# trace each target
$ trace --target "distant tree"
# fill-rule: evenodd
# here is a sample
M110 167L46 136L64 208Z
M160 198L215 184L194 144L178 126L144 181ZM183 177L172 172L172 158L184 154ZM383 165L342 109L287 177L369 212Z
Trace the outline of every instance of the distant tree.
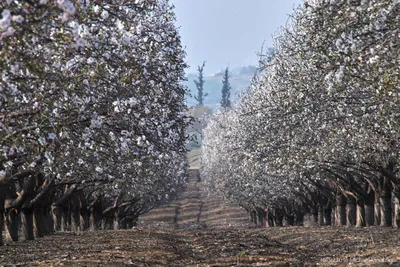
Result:
M193 97L198 101L198 106L202 106L204 101L204 98L209 94L205 93L205 94L203 93L204 89L204 85L205 81L204 79L203 72L205 64L205 60L202 65L203 66L198 66L198 80L194 80L194 82L197 88L198 92L197 96Z
M222 92L221 107L224 108L228 108L231 106L230 95L231 87L229 81L229 73L228 66L225 70L225 71L222 82L223 84L222 88Z

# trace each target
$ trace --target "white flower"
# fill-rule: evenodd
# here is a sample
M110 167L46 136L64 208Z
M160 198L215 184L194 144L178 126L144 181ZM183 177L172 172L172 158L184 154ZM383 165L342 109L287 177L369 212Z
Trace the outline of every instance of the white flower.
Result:
M109 15L108 11L104 10L103 10L101 14L101 18L105 19L104 20L108 18L109 16Z
M103 57L105 57L108 61L110 58L110 54L108 52L104 52L106 53L103 53Z
M82 47L86 46L86 42L83 38L79 38L75 40L75 43L77 47Z
M94 5L93 8L93 12L94 10L95 14L98 14L100 9L100 7L98 5Z
M11 14L10 10L6 9L5 8L2 12L2 17L4 18L8 18L12 15Z
M5 31L2 35L2 37L8 37L14 35L15 31L16 30L12 27L8 27L6 33Z
M22 23L24 21L24 17L20 15L16 15L18 16L14 16L12 17L12 21L19 23Z
M40 137L38 140L39 144L42 145L46 145L46 143L47 143L45 138L44 137Z
M39 5L46 5L48 1L49 0L40 0L39 3Z
M95 59L93 57L89 57L87 60L87 63L90 65L94 63L95 63Z
M54 158L51 153L52 152L46 151L45 153L45 157L50 165L51 164L52 164L54 160Z
M95 168L96 172L101 173L99 174L103 173L103 168L102 168L98 166Z
M49 133L48 136L49 139L54 140L55 139L57 135L54 133Z

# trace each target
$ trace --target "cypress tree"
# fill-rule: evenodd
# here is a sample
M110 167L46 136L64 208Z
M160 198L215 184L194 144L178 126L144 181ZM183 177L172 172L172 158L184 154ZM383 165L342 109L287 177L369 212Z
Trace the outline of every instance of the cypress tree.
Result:
M220 103L222 108L228 108L231 106L230 95L231 87L229 81L229 73L228 66L225 70L225 71L222 82L223 83L222 90L222 98Z
M204 85L205 81L204 79L203 72L205 64L205 60L202 65L203 66L198 66L198 80L194 80L194 82L197 88L198 93L196 97L195 95L194 97L198 102L198 106L202 106L204 101L204 98L209 94L203 92L204 90Z

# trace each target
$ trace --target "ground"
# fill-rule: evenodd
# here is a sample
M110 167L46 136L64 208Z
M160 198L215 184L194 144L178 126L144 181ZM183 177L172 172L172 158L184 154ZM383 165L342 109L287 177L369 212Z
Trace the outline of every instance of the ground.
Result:
M138 228L130 230L86 232L77 234L71 233L59 233L32 241L23 241L15 243L11 243L0 249L0 265L39 266L123 266L127 265L136 266L263 266L267 265L278 266L299 266L310 265L335 266L339 265L354 266L363 266L367 265L378 266L389 265L392 261L395 267L400 265L400 240L399 232L395 229L381 228L377 227L360 229L327 227L319 228L292 227L257 229L231 229L163 230L147 228Z
M168 204L153 210L141 218L138 226L133 229L114 231L61 232L32 241L6 242L6 246L0 248L0 265L21 266L140 266L300 266L308 265L335 266L382 266L389 265L400 266L400 235L398 229L377 227L360 228L332 227L313 228L309 227L285 227L260 229L249 223L246 211L241 208L208 196L204 190L202 181L198 179L196 170L192 170L188 187L178 198Z

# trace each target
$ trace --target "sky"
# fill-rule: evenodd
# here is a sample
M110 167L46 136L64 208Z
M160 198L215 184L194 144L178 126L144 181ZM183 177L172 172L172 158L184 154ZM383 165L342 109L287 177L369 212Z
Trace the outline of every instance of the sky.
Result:
M250 65L257 65L257 53L261 51L262 44L266 47L271 47L273 43L273 36L277 34L280 27L286 24L291 13L296 6L302 2L301 0L170 0L175 6L175 13L177 17L177 24L182 39L182 43L187 53L186 61L190 66L186 73L191 73L196 72L197 66L206 60L205 73L210 74L217 72L226 67L232 68Z

